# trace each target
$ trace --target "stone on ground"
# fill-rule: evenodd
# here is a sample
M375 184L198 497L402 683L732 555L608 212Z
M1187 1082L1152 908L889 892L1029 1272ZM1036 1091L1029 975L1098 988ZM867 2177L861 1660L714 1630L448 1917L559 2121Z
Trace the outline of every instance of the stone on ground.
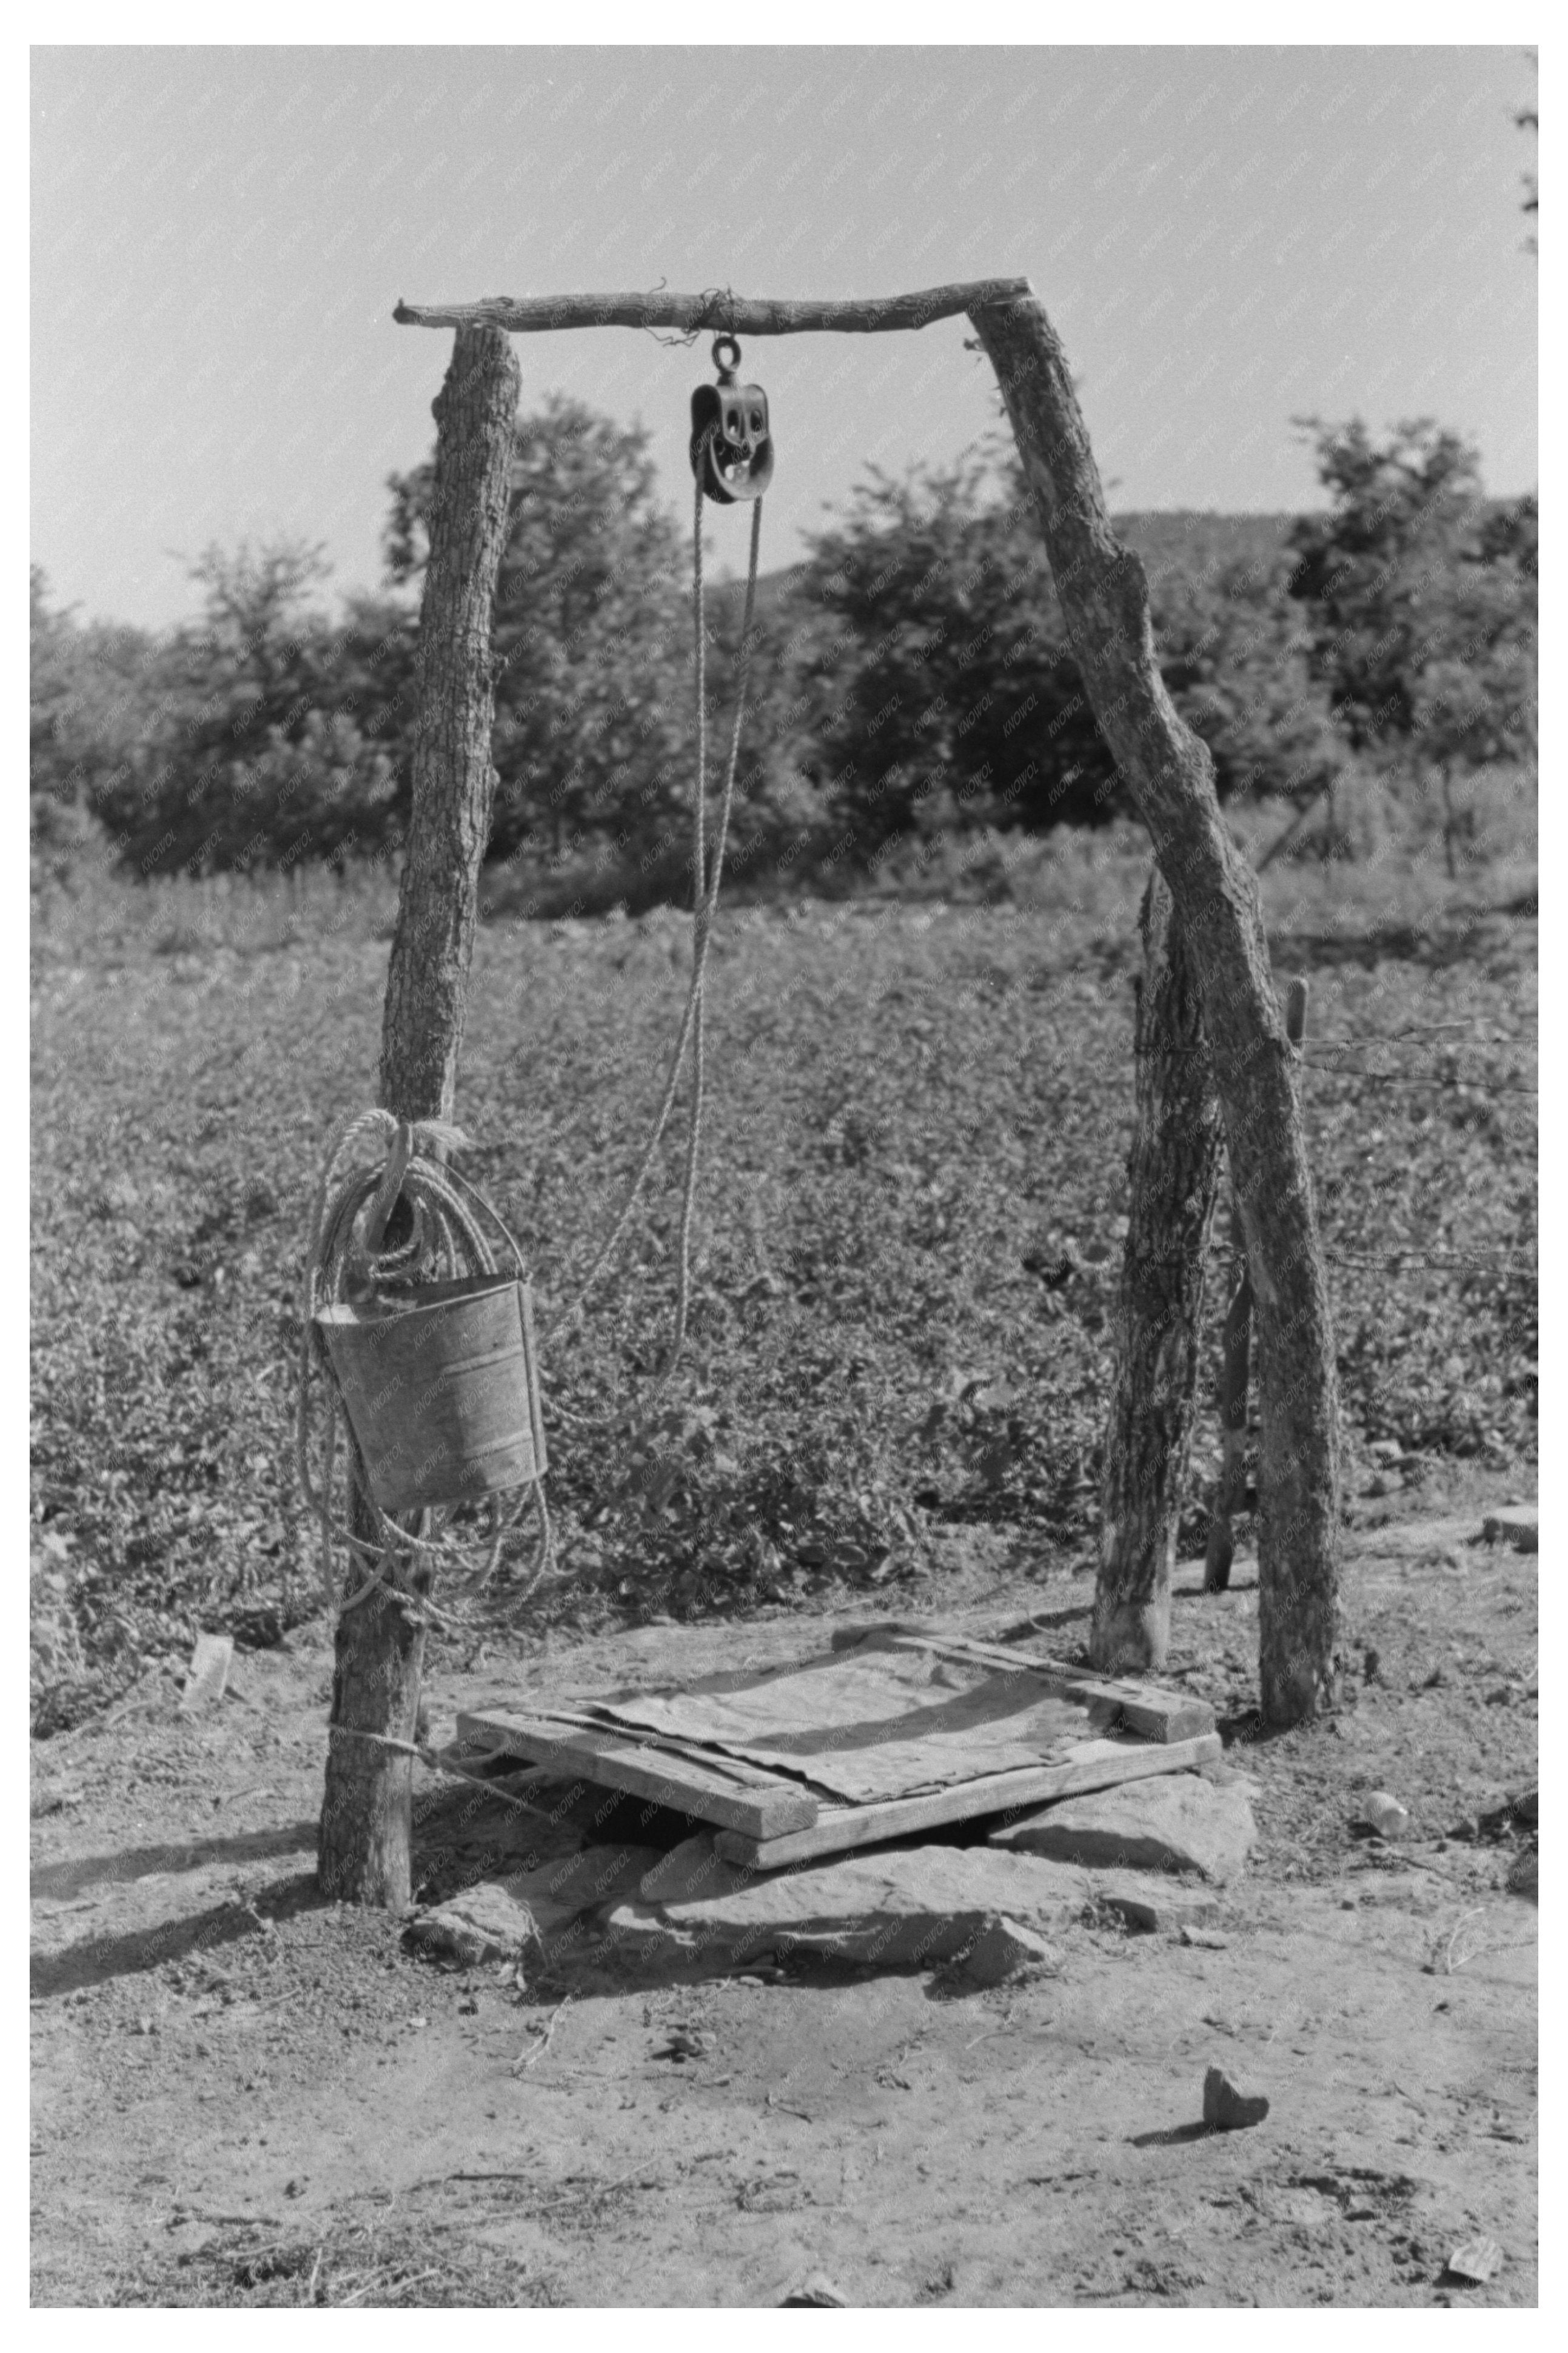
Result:
M1539 1848L1533 1845L1516 1859L1507 1873L1506 1884L1510 1892L1539 1902Z
M528 1943L553 1944L582 1914L617 1902L633 1891L660 1857L657 1849L609 1844L581 1851L500 1882L484 1881L457 1894L442 1905L418 1915L410 1924L408 1936L417 1947L472 1968L487 1961L518 1959Z
M1256 1832L1249 1799L1242 1789L1215 1784L1192 1773L1152 1777L1054 1804L991 1832L991 1845L1091 1868L1196 1873L1213 1883L1224 1884L1240 1874Z
M1352 1820L1385 1840L1395 1840L1404 1837L1409 1831L1411 1820L1409 1810L1397 1797L1387 1791L1372 1790L1361 1800Z
M823 2272L818 2270L810 2274L783 2298L781 2308L807 2307L826 2308L845 2308L847 2300Z
M630 1951L673 1947L696 1957L734 1962L784 1947L851 1962L901 1967L933 1965L954 1958L996 1919L1006 1917L1038 1932L1060 1928L1080 1915L1090 1893L1083 1874L1025 1857L946 1847L926 1847L870 1856L853 1853L810 1868L752 1875L745 1885L652 1903L622 1904L609 1915L606 1933Z
M1163 1873L1118 1873L1095 1875L1092 1894L1098 1910L1118 1916L1126 1928L1139 1933L1175 1932L1212 1921L1221 1910L1222 1893L1212 1885Z
M1238 2089L1221 2068L1212 2065L1206 2072L1203 2087L1202 2123L1216 2130L1243 2129L1261 2123L1269 2113L1269 2103L1266 2095L1246 2094Z
M998 1987L1030 1970L1054 1966L1059 1959L1058 1950L1035 1931L1003 1917L985 1927L959 1964L963 1978L980 1988Z
M931 1845L871 1855L853 1853L808 1868L752 1874L739 1886L704 1882L704 1892L620 1903L604 1918L605 1934L630 1957L662 1955L735 1968L770 1952L795 1951L851 1964L901 1968L935 1966L957 1958L1001 1920L1044 1938L1077 1922L1097 1898L1134 1926L1179 1925L1181 1919L1205 1916L1215 1902L1212 1893L1134 1873L1099 1877L1029 1854ZM677 1873L673 1855L665 1863L673 1887L693 1885L688 1868L701 1869L700 1856Z
M452 1959L465 1967L475 1967L493 1960L516 1960L537 1934L534 1915L525 1905L516 1902L501 1884L482 1881L450 1899L448 1903L418 1914L409 1924L408 1935L410 1944L429 1954Z

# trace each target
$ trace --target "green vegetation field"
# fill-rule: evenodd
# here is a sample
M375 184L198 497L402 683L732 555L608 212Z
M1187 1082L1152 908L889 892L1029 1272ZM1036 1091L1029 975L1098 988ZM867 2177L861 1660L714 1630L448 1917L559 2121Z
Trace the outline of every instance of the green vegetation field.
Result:
M808 903L722 913L711 964L709 1108L692 1336L681 1375L651 1409L644 1394L669 1331L682 1137L673 1121L659 1181L582 1325L550 1348L544 1366L561 1576L525 1606L524 1627L786 1608L837 1588L938 1580L956 1528L982 1520L1016 1543L1018 1561L1092 1551L1130 1132L1133 925L1147 860L1130 830L1041 847L1008 904ZM320 876L308 886L98 887L41 908L36 955L33 1510L36 1720L41 1731L79 1719L206 1625L263 1641L319 1609L313 1534L292 1489L290 1454L299 1274L309 1191L333 1123L371 1099L392 901ZM1377 1439L1511 1465L1535 1453L1536 1078L1533 907L1407 878L1394 923L1385 877L1279 865L1265 878L1277 976L1311 974L1311 1046L1302 1082L1330 1272L1351 1468ZM570 1296L638 1159L685 988L688 926L668 911L641 919L483 927L458 1113L475 1146L466 1163L525 1240L545 1324ZM1186 1546L1200 1548L1218 1435L1206 1404L1194 1449Z

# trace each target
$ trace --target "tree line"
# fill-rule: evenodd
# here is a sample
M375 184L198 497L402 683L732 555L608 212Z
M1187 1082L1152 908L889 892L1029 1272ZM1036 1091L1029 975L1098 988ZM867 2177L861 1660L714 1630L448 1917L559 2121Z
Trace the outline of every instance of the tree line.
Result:
M1108 820L1127 806L1115 764L1089 709L1015 453L997 443L895 480L874 470L795 568L761 583L729 867L737 882L815 876L838 887L895 876L910 854L983 831L1033 834ZM1427 419L1400 425L1379 440L1361 424L1308 420L1325 507L1297 519L1145 518L1120 525L1149 568L1160 668L1175 706L1212 749L1219 793L1308 808L1354 761L1372 765L1391 791L1436 795L1451 857L1465 772L1534 756L1537 501L1488 500L1473 448ZM389 480L384 589L327 612L322 551L291 542L206 554L194 567L200 617L162 634L78 622L32 574L30 784L35 876L112 865L133 875L202 874L396 857L407 821L420 579L433 479L429 463ZM489 865L538 893L565 877L585 905L685 898L694 745L690 541L660 502L645 435L559 396L518 419L509 530L494 613L496 790ZM709 679L715 716L728 712L741 615L732 583L709 596Z

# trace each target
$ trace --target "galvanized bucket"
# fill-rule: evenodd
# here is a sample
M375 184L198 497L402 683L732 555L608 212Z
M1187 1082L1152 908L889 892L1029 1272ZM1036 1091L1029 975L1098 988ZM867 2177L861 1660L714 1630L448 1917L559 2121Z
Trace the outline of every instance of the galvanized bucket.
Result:
M494 1274L431 1282L368 1308L341 1303L316 1314L376 1504L389 1514L480 1499L536 1480L547 1470L528 1285L513 1275Z

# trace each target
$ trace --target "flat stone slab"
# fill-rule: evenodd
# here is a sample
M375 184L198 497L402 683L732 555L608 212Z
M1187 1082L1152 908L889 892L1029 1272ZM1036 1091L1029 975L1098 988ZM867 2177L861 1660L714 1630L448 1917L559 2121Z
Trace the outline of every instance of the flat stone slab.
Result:
M778 1951L809 1952L826 1959L897 1968L931 1966L959 1958L1004 1921L1031 1939L1045 1939L1079 1921L1096 1901L1139 1926L1172 1925L1213 1912L1213 1894L1137 1873L1097 1875L1029 1854L935 1846L845 1856L804 1869L759 1873L715 1859L710 1873L695 1839L664 1860L648 1883L667 1887L665 1900L640 1899L617 1905L602 1921L607 1938L630 1957L684 1957L730 1967ZM1020 1961L1038 1949L1022 1936L1014 1941ZM999 1947L986 1961L1012 1968Z
M1194 1873L1212 1883L1224 1885L1240 1874L1256 1834L1252 1809L1245 1790L1181 1772L1125 1784L1111 1789L1061 1800L992 1831L989 1843L1009 1852L1030 1853L1094 1870Z
M1100 1910L1117 1915L1127 1928L1139 1933L1170 1933L1197 1928L1214 1918L1222 1908L1221 1892L1212 1885L1163 1873L1126 1872L1093 1875L1093 1899Z
M499 1884L511 1902L524 1905L531 1915L540 1939L546 1942L586 1912L616 1903L635 1891L655 1866L664 1859L659 1850L638 1845L607 1844L588 1847L534 1870L510 1876Z

